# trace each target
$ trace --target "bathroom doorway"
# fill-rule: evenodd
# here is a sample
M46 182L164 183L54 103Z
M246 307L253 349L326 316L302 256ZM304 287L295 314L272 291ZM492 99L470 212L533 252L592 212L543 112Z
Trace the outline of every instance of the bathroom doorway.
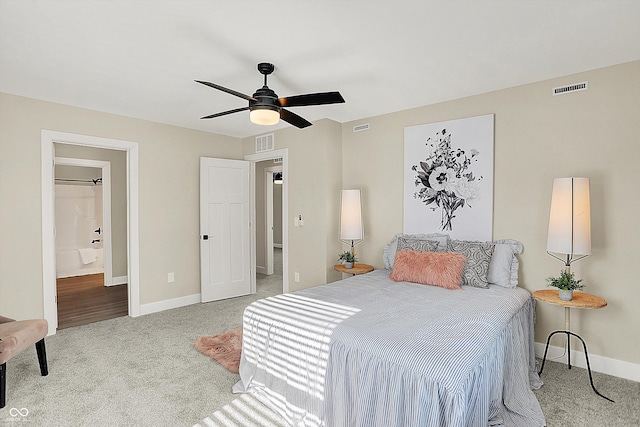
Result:
M112 180L111 167L114 162L117 173L123 175L125 159L121 153L102 150L96 153L70 152L56 143L56 150L76 157L55 157L54 177L55 189L55 242L56 282L58 329L81 325L128 315L128 301L127 278L113 274L112 212L118 215L118 205L126 204L126 180L120 179ZM117 224L126 222L126 216L120 212L122 218L116 218L116 247L120 246L117 237L123 230ZM109 160L94 160L85 158L88 154ZM111 191L115 183L115 192ZM120 239L126 241L126 230L125 237Z
M132 317L140 316L140 279L139 198L138 192L139 182L139 148L136 142L55 131L42 129L41 134L42 228L42 268L43 316L48 322L48 335L55 335L57 328L58 318L57 313L55 269L55 231L54 208L54 160L56 156L77 157L63 151L72 147L83 150L100 149L109 152L124 152L125 163L122 173L112 173L113 176L121 176L126 190L125 202L123 206L124 228L124 251L115 250L111 252L123 258L124 263L114 261L114 272L118 273L115 268L124 268L122 277L127 280L128 296L128 315Z

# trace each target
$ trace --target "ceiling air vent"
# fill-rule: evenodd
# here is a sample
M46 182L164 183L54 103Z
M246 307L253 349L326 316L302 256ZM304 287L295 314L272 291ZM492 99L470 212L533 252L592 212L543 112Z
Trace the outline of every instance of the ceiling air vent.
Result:
M588 81L587 81L579 83L573 84L572 84L560 87L553 88L552 91L553 96L558 95L564 94L572 92L588 90Z
M274 134L272 133L256 137L255 153L265 152L266 151L270 151L274 149Z
M369 130L370 128L369 122L365 124L362 124L354 126L353 128L353 132L357 132Z

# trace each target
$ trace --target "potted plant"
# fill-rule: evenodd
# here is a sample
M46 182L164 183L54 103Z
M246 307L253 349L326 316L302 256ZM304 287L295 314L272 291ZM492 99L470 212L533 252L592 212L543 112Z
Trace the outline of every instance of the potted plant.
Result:
M586 285L581 285L582 279L576 279L573 272L572 274L566 270L562 270L560 276L556 277L551 277L547 278L547 282L549 286L555 287L559 289L559 296L561 300L568 301L572 300L572 294L574 290L578 290L582 289Z
M357 262L357 257L352 252L348 251L343 251L339 256L338 260L344 262L345 268L350 269L353 267L353 263Z

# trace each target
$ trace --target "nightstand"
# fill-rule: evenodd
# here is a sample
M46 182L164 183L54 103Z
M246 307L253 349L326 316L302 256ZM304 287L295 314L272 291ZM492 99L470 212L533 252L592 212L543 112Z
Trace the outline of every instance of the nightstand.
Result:
M615 402L597 391L594 385L589 361L586 343L581 337L570 330L570 308L591 309L595 309L607 306L606 300L600 297L586 293L574 291L572 301L567 301L560 299L558 290L550 290L540 290L534 291L532 295L536 300L563 307L565 308L565 330L557 330L550 333L547 339L544 354L538 374L542 373L544 366L550 341L553 335L560 333L566 334L567 338L567 363L568 369L571 369L570 348L570 336L576 337L582 343L586 360L591 386L596 394L612 402Z
M364 274L373 271L374 267L370 265L366 264L354 263L352 268L348 269L342 264L334 265L334 270L343 273L355 275Z

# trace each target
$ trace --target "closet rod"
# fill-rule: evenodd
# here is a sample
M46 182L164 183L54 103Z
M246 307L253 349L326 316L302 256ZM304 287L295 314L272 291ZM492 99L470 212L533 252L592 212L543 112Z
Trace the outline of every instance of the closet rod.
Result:
M55 181L72 182L77 182L92 183L95 185L102 184L102 178L90 179L86 180L80 179L57 178L55 178Z

